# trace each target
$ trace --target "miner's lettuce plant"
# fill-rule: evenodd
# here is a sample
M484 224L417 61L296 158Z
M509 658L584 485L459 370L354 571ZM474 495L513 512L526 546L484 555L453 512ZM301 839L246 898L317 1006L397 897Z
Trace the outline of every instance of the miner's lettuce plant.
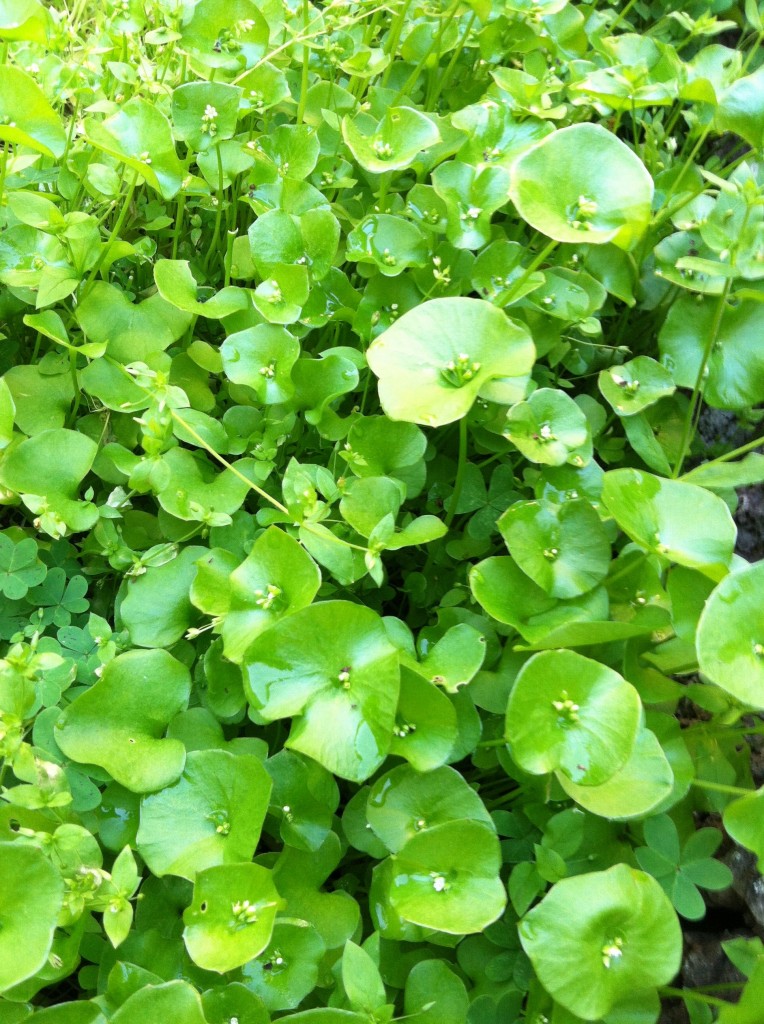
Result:
M656 1024L663 999L682 998L694 1024L758 1020L764 982L760 942L738 938L724 947L747 981L734 991L681 990L682 927L705 916L705 894L731 884L722 856L737 842L764 864L763 816L746 746L764 711L764 571L736 554L736 489L762 483L764 212L764 20L756 0L671 4L501 0L310 2L306 0L2 0L0 33L0 1022L234 1024L379 1024L400 1019L425 1024ZM739 446L705 447L697 428L702 415L726 416L745 430Z

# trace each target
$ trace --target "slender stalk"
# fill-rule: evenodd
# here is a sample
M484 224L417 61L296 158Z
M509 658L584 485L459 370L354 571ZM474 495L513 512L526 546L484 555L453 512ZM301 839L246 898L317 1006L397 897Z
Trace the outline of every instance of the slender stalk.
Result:
M119 215L95 265L86 280L81 298L85 297L91 289L96 277L111 251L115 243L119 238L130 208L138 180L138 171L133 171L122 205Z
M467 462L467 424L465 416L459 422L459 445L457 471L453 490L449 505L449 510L444 522L447 529L451 527L462 492Z
M505 305L512 301L519 292L529 277L547 260L549 256L559 244L556 240L551 240L547 244L537 255L518 280L517 280L509 291L508 296L504 302Z
M178 201L176 211L176 217L172 240L171 259L176 261L178 251L179 239L181 234L186 202L186 194L181 192Z
M310 51L306 43L307 42L303 42L303 56L302 63L300 93L296 117L296 123L299 125L303 123L307 98L308 85L309 79L309 63ZM310 26L309 9L309 4L308 0L303 0L303 27L306 34Z
M691 436L696 424L696 413L700 399L704 377L707 365L718 337L725 307L732 283L732 279L728 278L719 299L712 324L703 354L685 419L677 460L672 473L672 478L676 479L681 473L686 456L689 448Z
M730 1002L726 1000L699 992L692 989L682 989L669 986L662 986L659 990L660 994L665 997L685 999L715 1007L730 1007Z
M693 786L710 791L723 793L734 796L749 796L757 791L743 788L721 783L717 783L707 780L695 778L690 782Z

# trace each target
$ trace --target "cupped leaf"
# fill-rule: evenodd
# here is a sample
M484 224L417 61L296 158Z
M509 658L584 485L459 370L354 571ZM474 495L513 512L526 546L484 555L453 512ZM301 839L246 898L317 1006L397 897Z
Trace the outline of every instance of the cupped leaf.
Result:
M453 704L437 687L416 673L403 667L401 675L401 688L390 752L394 756L404 757L417 771L430 771L446 762L457 738L457 717Z
M507 424L504 434L526 458L535 463L551 466L561 466L568 463L581 468L591 459L591 442L587 420L582 410L565 392L544 387L534 392L529 398L514 405L507 414Z
M0 483L14 492L50 496L60 495L71 499L76 498L80 483L90 470L97 452L97 445L91 438L82 433L62 428L42 431L29 438L7 451L0 463Z
M757 708L764 708L764 604L762 597L764 582L764 562L759 562L726 576L713 591L706 602L698 624L696 644L701 672L725 691L744 703Z
M234 287L223 288L204 301L200 301L197 294L198 286L191 272L188 261L160 259L154 264L154 276L159 294L167 302L178 309L190 314L203 316L212 319L220 319L247 308L248 304L246 293L241 289Z
M728 507L723 500L702 487L674 480L665 480L643 471L632 469L621 469L605 473L602 501L625 533L647 550L685 566L697 569L713 579L720 579L726 572L732 558L737 532Z
M106 282L97 281L78 306L76 313L78 323L91 342L106 344L108 355L119 362L128 363L142 360L166 349L183 335L190 322L190 312L177 308L157 293L137 303L132 303L124 291ZM124 387L135 387L131 377L123 371L113 375L117 381L122 378ZM100 360L90 364L90 368L98 366Z
M405 921L438 931L459 935L482 931L501 915L506 905L506 892L499 876L500 858L499 842L493 828L479 821L451 821L423 831L412 837L400 851L391 856L391 883L388 896L391 907Z
M166 199L172 198L180 189L184 176L184 168L177 156L169 121L157 106L144 99L134 96L122 105L116 113L102 122L91 119L86 126L88 142L126 164L131 174L142 179Z
M186 757L185 748L179 740L163 738L169 721L187 706L191 684L189 670L164 650L130 651L120 655L106 665L98 682L79 696L61 714L55 726L55 740L66 756L79 763L94 764L106 769L115 780L133 792L150 792L164 788L177 780L183 769Z
M523 571L547 593L556 598L572 598L588 592L605 579L610 563L610 544L604 527L597 513L589 502L583 499L574 499L559 504L543 499L538 501L517 503L509 508L498 521L498 527L513 558Z
M231 138L235 132L242 89L221 83L205 82L190 82L175 88L172 98L172 118L178 137L187 142L197 152L202 152L217 144L221 140Z
M314 989L319 976L319 965L326 951L325 943L316 929L306 921L290 918L278 918L275 923L271 938L265 950L243 967L242 973L248 988L260 997L269 1011L293 1009Z
M282 749L267 761L265 767L273 782L271 810L280 820L280 833L284 842L297 849L311 851L318 850L331 830L340 797L337 785L332 775L318 763L307 757Z
M420 772L407 765L400 765L379 778L369 790L366 814L371 829L391 852L398 852L418 834L449 822L462 821L477 821L491 826L491 818L482 800L455 769L444 766L428 772Z
M142 647L169 647L181 638L191 622L194 611L188 594L197 571L197 561L209 552L208 548L192 545L182 550L175 558L160 565L148 567L143 574L133 578L127 583L127 592L120 609L122 620L134 645Z
M199 993L189 983L179 980L173 980L166 983L157 985L149 984L136 990L123 1002L111 1019L116 1024L145 1024L146 1020L171 1021L175 1024L206 1024Z
M349 602L331 601L310 606L283 619L255 639L247 653L244 667L245 691L259 717L267 722L295 715L287 746L313 757L336 775L358 782L365 780L381 763L390 747L399 688L398 656L377 613Z
M639 158L611 132L601 125L582 123L563 128L546 137L521 155L511 168L510 197L521 215L531 226L559 242L600 244L611 242L624 250L633 248L650 221L654 186L651 177Z
M616 672L604 665L571 651L541 651L523 665L510 695L506 717L506 733L513 757L523 769L534 774L543 774L558 769L579 785L596 786L606 781L627 762L635 743L640 722L641 704L637 691Z
M207 1024L230 1024L232 1019L238 1019L239 1024L269 1024L269 1015L262 1000L252 991L239 982L231 982L221 987L212 987L202 994L202 1004Z
M297 339L282 326L260 324L229 335L222 346L221 353L225 374L233 383L247 385L255 391L260 401L269 404L285 402L294 394L291 372L300 354L300 345Z
M440 140L440 133L435 123L423 113L411 107L390 107L379 122L367 116L353 118L346 116L342 122L343 137L353 156L364 169L376 175L408 167L420 151L436 145Z
M317 565L298 542L282 530L272 526L256 539L247 557L229 576L230 604L222 625L222 632L225 654L231 661L240 662L254 639L279 619L308 606L316 595L321 582L321 575Z
M764 789L759 789L728 803L723 812L724 827L734 841L754 853L758 861L759 871L764 863L764 816L762 812Z
M372 343L367 352L368 363L379 379L380 402L389 418L432 426L440 426L461 418L468 413L481 391L496 383L518 398L522 397L535 357L535 348L526 328L509 318L500 310L484 300L456 297L429 300L407 312Z
M251 67L265 55L269 37L269 26L259 7L251 0L201 0L193 9L182 28L179 44L202 64L212 68L223 68L240 71Z
M61 158L66 144L66 134L64 127L40 86L25 72L19 68L6 63L0 69L0 137L4 142L33 149L48 156Z
M724 303L718 326L716 322L718 299L704 299L698 303L698 296L682 293L671 306L658 337L662 362L679 387L695 388L700 377L704 401L715 408L738 410L764 401L764 355L758 343L764 324L764 305L761 301L739 300ZM710 353L705 355L713 332L715 336ZM757 288L757 299L761 298L761 289Z
M628 760L614 775L602 784L592 786L575 784L562 771L556 774L562 787L569 796L590 813L614 820L627 820L643 817L649 814L671 795L674 783L674 774L658 739L649 729L640 729Z
M3 882L0 892L0 993L32 976L45 966L51 947L64 893L64 886L58 871L40 849L15 842L1 842L0 847L0 872Z
M545 898L524 917L520 924L520 940L542 984L556 1001L573 1013L587 1020L597 1020L609 1013L613 1006L634 991L658 987L671 981L680 966L682 943L681 928L667 896L653 877L619 863L608 870L566 878L554 885Z
M282 901L274 885L270 871L258 865L248 863L210 867L198 873L194 884L193 901L183 915L184 924L183 939L191 959L205 970L225 973L245 964L262 953L270 941L276 915Z
M600 372L598 382L601 393L619 416L629 416L637 414L664 397L670 396L675 390L675 385L671 374L665 366L646 356L639 356L626 363L614 366Z
M243 754L236 755L222 750L200 750L188 754L183 773L178 781L160 792L144 797L141 806L141 820L136 842L141 855L154 875L174 874L193 880L197 872L212 866L251 860L258 840L269 801L271 781L261 762L254 756Z

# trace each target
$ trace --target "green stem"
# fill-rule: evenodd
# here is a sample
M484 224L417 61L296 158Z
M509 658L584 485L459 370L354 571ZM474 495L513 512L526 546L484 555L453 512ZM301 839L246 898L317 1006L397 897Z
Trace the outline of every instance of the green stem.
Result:
M217 204L214 227L205 259L205 269L208 274L212 258L217 248L221 225L223 212L224 174L220 146L216 146L216 154L218 169L218 183Z
M228 287L231 279L231 272L233 257L233 245L238 233L235 228L227 232L227 238L226 251L224 265L224 287Z
M172 242L171 259L176 261L178 250L179 240L181 233L185 210L186 200L186 194L181 192L177 203L175 224L173 233Z
M508 742L505 738L501 738L499 739L487 740L479 742L477 745L478 748L488 748L506 746Z
M709 461L702 463L702 468L705 469L720 463L725 463L730 461L741 455L743 455L764 445L764 436L759 436L751 441L727 453L721 455ZM685 477L690 474L684 474Z
M122 205L119 215L95 265L86 280L83 292L80 301L88 294L99 272L115 243L119 238L129 211L138 180L138 171L133 171Z
M695 427L695 419L701 394L704 377L708 361L711 355L719 333L726 303L732 284L732 279L728 278L720 295L712 324L698 371L689 406L686 415L677 459L671 478L676 479L681 473L690 443L691 435Z
M310 50L304 41L303 46L300 93L296 118L296 122L299 126L303 123L305 111L307 96L309 76L309 62ZM303 27L306 34L310 25L309 12L309 4L308 0L303 0Z
M710 1006L721 1007L730 1007L729 1001L702 993L691 989L682 989L669 986L663 986L658 989L661 996L673 998L685 999L696 1002L703 1003Z
M448 64L439 79L431 97L428 97L427 109L434 110L436 104L440 96L449 83L455 67L465 47L477 15L474 10L468 21L464 32L460 42L455 49Z
M462 417L459 423L459 445L457 471L453 490L449 504L449 510L445 519L445 525L447 529L451 527L462 492L467 463L467 428L466 417Z
M617 26L623 21L637 1L638 0L630 0L619 13L611 24L608 30L610 34L614 33Z
M695 778L691 781L691 785L710 791L723 793L734 796L749 796L757 791L743 788L721 783L718 783L707 780Z
M556 240L550 240L526 269L519 279L513 285L504 301L505 306L510 303L520 291L522 287L530 276L547 260L549 256L559 244Z
M392 25L386 41L385 50L386 54L390 57L390 61L385 70L382 76L381 82L382 88L386 86L393 67L394 59L398 49L398 43L404 27L407 14L413 0L405 0Z

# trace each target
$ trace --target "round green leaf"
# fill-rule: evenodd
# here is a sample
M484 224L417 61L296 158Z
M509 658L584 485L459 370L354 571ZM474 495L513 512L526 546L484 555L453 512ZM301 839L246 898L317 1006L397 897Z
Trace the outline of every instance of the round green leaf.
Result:
M294 394L291 373L300 353L300 345L296 338L283 327L269 324L260 324L230 335L221 346L224 372L233 383L247 385L256 392L259 400L267 404L274 404L286 401Z
M281 918L276 921L271 938L266 949L242 968L242 974L249 989L260 997L270 1012L295 1008L314 988L318 979L320 963L326 951L325 943L315 928L306 921L289 918Z
M379 778L370 789L366 810L367 820L373 831L391 852L399 852L415 836L447 823L457 821L476 821L492 827L492 820L482 801L475 791L455 769L445 766L424 773L406 765L400 765Z
M363 219L347 236L346 258L355 262L375 265L384 276L395 277L410 267L423 267L428 259L428 247L426 238L417 226L404 218L385 214L373 214Z
M380 400L384 410L391 419L438 426L460 419L468 413L477 397L493 382L497 382L516 400L522 397L535 357L535 348L526 328L508 317L500 310L484 300L457 297L428 300L407 312L373 342L367 352L368 363L379 379Z
M189 598L189 592L197 570L196 561L209 553L209 549L192 545L185 548L173 559L162 565L148 567L142 575L130 578L127 584L127 593L120 607L121 618L130 635L133 644L143 647L169 647L181 638L190 624L195 613Z
M623 249L632 249L650 221L653 192L652 179L639 158L611 132L601 125L581 123L558 130L524 152L511 168L510 196L520 215L533 227L559 242L600 244L611 242Z
M66 756L80 763L99 765L107 770L114 780L133 792L151 792L172 784L182 773L186 755L184 745L178 740L162 738L171 719L188 705L191 683L188 669L164 650L130 651L120 655L106 665L100 680L74 700L61 714L55 726L55 740Z
M154 265L154 276L159 294L164 300L184 312L213 319L220 319L248 307L246 292L241 289L233 287L223 288L204 301L199 301L197 294L197 284L191 272L188 261L162 259L158 259Z
M252 755L237 755L221 750L200 750L188 754L183 774L177 782L158 793L144 797L141 806L141 820L136 846L154 875L176 874L192 880L198 871L216 865L251 860L258 840L267 809L271 787L270 778L259 760Z
M172 118L178 137L187 142L194 151L203 152L221 140L231 138L235 132L242 89L231 85L209 82L190 82L175 88L172 97Z
M202 1004L207 1024L230 1024L232 1019L238 1020L239 1024L269 1024L269 1015L261 999L241 983L233 982L222 987L209 989L202 994Z
M672 395L676 388L671 374L665 366L646 356L639 356L626 363L614 366L600 372L598 382L600 391L619 416L629 416L637 414L664 397Z
M119 1008L110 1019L117 1024L144 1024L148 1021L166 1021L175 1024L206 1024L199 995L192 985L182 980L174 980L160 985L146 985L133 993Z
M501 859L498 839L492 827L478 821L452 821L420 832L410 839L401 850L391 856L391 884L388 897L393 910L405 921L438 931L459 935L482 931L502 914L506 905L506 892L499 876Z
M634 746L640 722L641 704L637 691L616 672L604 665L571 651L542 651L525 663L519 673L509 699L506 718L506 733L513 757L523 769L534 774L544 774L558 769L576 783L586 786L597 786L604 782L626 763Z
M558 780L567 794L590 813L614 820L629 820L650 814L670 796L674 783L674 773L655 734L647 729L640 729L629 758L620 769L601 785L579 785L573 782L562 772L557 773Z
M31 148L48 156L61 158L66 145L66 134L59 117L51 106L45 94L38 84L20 68L6 63L0 69L0 137L4 142Z
M420 151L436 145L440 140L440 134L434 122L422 112L410 107L390 107L379 122L368 116L353 117L347 116L342 121L342 135L353 156L364 169L376 175L406 168L412 163Z
M721 579L731 561L736 538L736 528L728 507L724 501L704 488L680 481L666 480L640 470L621 469L605 473L602 500L622 530L645 549L682 565L697 569L714 579Z
M212 68L224 68L234 71L249 68L264 57L269 37L269 26L259 7L251 0L201 0L193 9L193 14L183 26L180 45L202 64Z
M701 672L728 693L744 703L757 708L764 708L764 602L762 598L764 583L764 562L759 562L725 577L708 598L698 624L697 641L698 658Z
M762 805L764 801L764 789L759 789L728 803L723 812L724 827L734 841L754 853L758 861L759 871L764 863L764 814L762 814Z
M41 431L6 452L0 465L0 483L14 492L48 496L59 495L73 499L77 496L79 484L91 469L97 450L97 445L91 438L82 433L61 428Z
M735 304L726 303L716 333L716 339L705 364L702 387L704 401L715 408L728 409L741 409L761 403L764 398L764 354L759 343L764 325L764 306L761 301L738 300ZM702 299L692 294L681 294L671 306L658 338L662 362L678 386L692 389L696 386L710 336L714 328L719 299Z
M280 820L280 833L284 842L297 849L311 851L319 849L331 830L340 797L338 788L333 776L317 762L288 750L282 749L267 761L265 767L273 781L271 809Z
M0 889L0 991L4 991L32 976L46 965L63 899L64 889L60 875L40 849L15 842L1 842L0 847L0 876L3 880Z
M86 124L87 140L96 147L125 163L132 173L136 174L166 199L171 199L180 189L185 173L183 165L177 156L169 122L157 105L134 95L119 108L115 114L100 123L92 119Z
M600 1019L617 1003L635 990L653 988L670 982L680 967L682 944L681 928L667 897L655 878L620 863L606 871L566 878L554 885L543 901L526 915L520 925L520 940L542 984L555 999L574 1014L587 1020Z
M270 940L277 911L282 902L272 881L271 872L258 865L248 863L211 867L197 874L194 887L193 902L183 914L184 925L183 939L191 959L202 969L224 973L241 966L259 955L265 948Z
M448 697L430 682L411 670L403 668L401 675L401 689L390 751L393 756L403 757L418 771L427 772L445 764L457 738L457 718L455 709Z
M532 462L550 466L563 466L566 462L581 468L591 459L591 442L586 416L576 403L562 391L543 387L534 392L528 399L513 406L507 414L507 425L503 435L516 446L524 456Z
M287 746L314 758L336 775L357 782L365 781L382 762L390 746L399 690L398 654L389 641L380 617L370 609L347 602L331 601L310 606L280 621L256 638L247 653L244 668L245 690L258 715L266 722L295 715Z
M577 499L558 504L542 499L537 501L519 503L510 507L498 521L498 527L512 556L522 570L547 593L556 598L572 598L587 592L604 580L610 564L610 544L604 527L597 513L587 500Z

